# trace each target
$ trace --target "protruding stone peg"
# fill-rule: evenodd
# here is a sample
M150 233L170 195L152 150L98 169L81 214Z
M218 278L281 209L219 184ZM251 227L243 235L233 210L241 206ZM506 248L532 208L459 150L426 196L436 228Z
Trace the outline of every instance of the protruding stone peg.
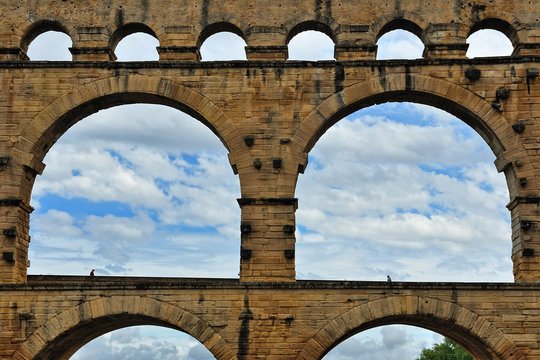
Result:
M251 223L246 222L242 222L240 227L241 229L241 233L243 234L247 234L251 232L252 230L252 228Z
M17 231L16 227L11 227L6 229L5 230L4 228L3 233L6 237L11 238L17 237Z
M534 79L538 77L539 73L539 69L537 68L529 68L527 69L526 70L526 75L528 79Z
M244 136L244 139L243 137L245 144L249 147L250 147L254 145L254 140L255 140L254 136L248 135L249 136Z
M510 94L510 92L507 88L503 87L499 87L496 91L496 98L499 99L505 100L509 98Z
M13 252L3 252L3 254L2 259L11 264L13 264L15 263L14 254Z
M474 81L478 80L481 76L481 70L474 68L470 67L465 70L465 75L469 80Z
M257 170L261 169L262 165L262 163L261 159L258 159L258 158L253 161L253 165Z
M521 220L521 221L520 225L523 230L529 230L532 226L532 221L528 220Z
M295 255L295 250L284 250L284 255L286 259L294 259Z
M291 234L295 232L295 226L293 225L284 225L283 229L284 233L289 234Z
M517 133L523 133L525 129L525 124L519 123L512 125L513 130Z
M251 249L241 249L240 254L242 260L249 260L251 257L252 253Z
M534 256L534 249L530 248L524 248L522 252L522 255L525 257L530 257Z

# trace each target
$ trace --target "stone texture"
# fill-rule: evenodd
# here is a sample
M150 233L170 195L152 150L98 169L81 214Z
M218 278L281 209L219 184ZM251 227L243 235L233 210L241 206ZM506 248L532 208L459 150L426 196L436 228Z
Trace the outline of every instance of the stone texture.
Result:
M291 2L252 0L219 1L211 0L33 1L0 0L0 158L9 159L0 169L0 230L15 228L16 236L0 236L2 251L13 254L14 261L0 260L0 359L66 359L89 339L119 327L140 324L167 325L193 334L219 359L318 359L343 338L369 327L394 323L406 323L426 327L456 339L479 359L540 359L539 331L540 227L540 183L539 176L540 99L535 69L540 68L540 2L522 0L426 1L302 0ZM297 177L307 165L308 153L323 133L337 121L359 108L390 101L413 101L439 107L460 117L480 134L495 153L497 170L504 172L508 183L512 233L512 256L516 284L394 284L334 282L296 282L294 261L295 191ZM43 158L54 143L73 123L105 107L131 102L157 103L187 109L213 130L228 150L231 167L238 173L241 191L242 223L249 223L252 231L242 234L241 248L252 255L240 260L240 281L157 279L99 279L91 283L86 278L26 277L29 240L30 199L34 178L44 170ZM287 41L305 29L325 32L335 43L336 62L288 62ZM424 60L375 61L378 37L393 29L407 29L424 41ZM201 63L199 50L204 39L223 30L235 32L246 41L247 62ZM25 52L34 37L47 30L63 31L72 39L73 62L30 62ZM467 36L473 31L490 27L504 32L516 47L512 57L465 59ZM158 62L116 63L114 49L122 37L139 30L159 39ZM496 94L502 88L508 89L509 98Z

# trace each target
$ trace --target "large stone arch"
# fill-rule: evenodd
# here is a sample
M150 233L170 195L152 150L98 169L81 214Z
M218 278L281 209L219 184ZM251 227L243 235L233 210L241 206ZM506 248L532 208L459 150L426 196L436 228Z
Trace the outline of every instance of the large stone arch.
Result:
M214 355L217 360L236 360L237 358L229 343L206 322L194 314L171 303L140 296L119 296L102 297L89 301L84 302L52 317L34 331L19 347L13 356L13 360L44 360L48 359L67 360L80 348L95 338L109 332L126 326L147 325L155 325L168 327L182 331L192 336L199 341Z
M17 148L25 153L28 158L22 159L22 164L36 170L38 174L43 167L41 162L45 154L60 136L71 126L83 118L99 110L118 105L141 102L168 105L184 111L198 119L210 128L218 137L231 153L240 150L243 144L241 135L232 121L210 100L198 92L178 82L164 78L139 75L123 75L99 80L85 84L69 92L58 98L40 112L25 128L19 140Z
M486 142L498 158L504 156L504 152L511 148L519 146L513 133L511 126L501 113L492 107L490 102L471 91L443 79L403 72L392 74L382 73L367 80L347 87L341 91L329 96L307 115L294 131L294 138L298 141L297 145L304 153L308 153L323 134L335 123L346 116L362 108L381 103L395 101L409 101L433 106L449 112L456 116L473 128Z
M437 332L450 338L457 342L467 350L472 353L475 359L482 360L502 359L507 360L522 360L527 359L505 334L492 323L474 312L455 303L428 297L412 296L392 296L378 300L372 301L349 310L330 321L313 336L306 344L296 359L301 360L319 360L334 347L341 342L354 334L373 327L392 324L404 324L422 327Z

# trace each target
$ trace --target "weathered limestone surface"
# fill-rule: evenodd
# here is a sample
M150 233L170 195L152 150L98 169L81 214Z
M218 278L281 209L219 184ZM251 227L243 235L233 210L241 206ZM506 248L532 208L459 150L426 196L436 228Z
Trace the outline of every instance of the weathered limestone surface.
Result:
M317 359L347 336L372 327L396 323L420 326L437 331L460 342L478 359L539 359L538 341L540 292L535 284L472 284L300 281L293 283L242 283L237 280L211 279L126 278L30 276L26 285L3 285L0 289L9 302L3 306L0 315L4 324L0 336L0 357L18 359L66 359L89 340L113 329L140 324L160 325L185 331L200 341L219 359Z
M153 324L182 329L201 341L219 359L319 359L339 341L368 327L393 323L421 325L454 338L479 359L539 359L540 201L540 79L540 2L525 0L430 1L306 0L289 1L245 0L223 1L212 0L30 1L0 0L0 193L0 359L65 359L90 339L117 328L137 324ZM454 114L477 131L495 153L497 169L506 174L512 223L512 256L516 284L394 284L331 282L295 282L295 238L296 180L308 164L308 153L323 133L337 121L360 108L387 101L410 101L432 105ZM239 280L123 279L87 279L64 277L27 277L31 191L36 176L44 170L43 158L59 137L74 123L101 109L127 103L161 103L189 113L212 129L228 150L230 163L241 184L242 233ZM392 29L406 29L418 35L425 44L424 60L375 61L377 39ZM309 62L287 61L287 43L303 30L320 30L334 39L336 61ZM248 61L200 63L199 47L206 38L219 31L233 31L245 40ZM25 54L33 38L48 30L63 31L72 39L73 62L31 62ZM466 60L467 36L484 27L499 30L508 35L514 46L513 56ZM124 36L141 30L159 39L159 62L115 63L114 48Z

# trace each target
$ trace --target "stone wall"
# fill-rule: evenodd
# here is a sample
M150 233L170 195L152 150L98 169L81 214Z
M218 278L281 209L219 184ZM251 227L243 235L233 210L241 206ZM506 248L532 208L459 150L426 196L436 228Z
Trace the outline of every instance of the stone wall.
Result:
M540 261L540 235L539 126L540 2L523 0L417 1L298 0L293 2L250 0L220 1L212 0L30 1L1 0L0 41L0 240L2 247L0 270L0 359L65 359L92 338L116 328L138 324L163 325L186 331L202 342L219 359L318 359L343 339L368 327L401 322L426 327L455 339L479 359L540 359L538 330ZM328 128L345 116L361 108L388 101L410 101L431 105L452 113L478 131L495 154L497 170L505 173L509 188L515 284L435 284L320 282L295 282L295 239L296 181L307 165L309 151ZM240 280L106 279L27 277L30 201L34 178L44 170L43 158L59 137L77 121L102 109L128 103L161 103L187 112L211 128L228 150L230 163L241 184ZM336 61L309 62L287 61L287 41L303 30L320 30L334 39ZM424 60L375 61L377 39L392 29L410 30L425 44ZM245 40L248 61L200 63L199 47L206 38L219 31L233 31ZM47 30L63 31L72 39L73 62L31 62L26 54L30 41ZM510 57L465 59L467 35L484 27L501 31L511 39L515 50ZM159 39L159 62L115 63L114 48L124 36L141 30Z

